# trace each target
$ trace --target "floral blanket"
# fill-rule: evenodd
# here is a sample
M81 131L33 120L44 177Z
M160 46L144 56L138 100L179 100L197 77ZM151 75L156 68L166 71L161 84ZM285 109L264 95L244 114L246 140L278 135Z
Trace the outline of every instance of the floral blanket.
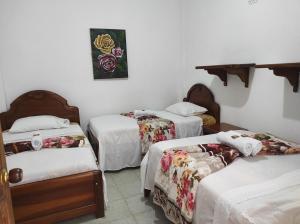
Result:
M135 117L133 112L128 112L130 113L125 113L121 114L121 115L129 117L136 119L139 127L139 131L141 142L141 146L142 154L146 154L151 145L157 142L163 141L166 140L174 139L176 136L175 124L172 121L165 119L152 115L143 116L139 117Z
M190 146L166 150L164 152L160 162L160 168L155 177L154 202L162 207L167 217L174 223L192 223L193 213L195 205L196 192L199 181L205 177L223 168L232 162L233 160L241 155L238 150L236 150L225 145L215 144L206 144L200 145Z
M182 147L165 150L160 161L160 166L155 176L154 203L162 207L166 215L173 223L180 224L188 224L192 223L197 188L200 181L205 177L223 168L231 163L237 158L243 156L238 150L228 146L220 144L201 144L203 145L198 145ZM280 155L300 153L300 147L295 146L269 135L263 134L253 134L255 135L249 136L259 140L263 143L263 148L257 156L266 155Z
M80 147L84 146L85 142L85 136L61 136L59 137L55 137L43 139L43 142L42 149L49 148L73 148ZM5 155L8 156L19 153L27 151L34 151L34 149L32 146L31 141L23 141L21 142L12 143L6 144L4 145L5 151Z

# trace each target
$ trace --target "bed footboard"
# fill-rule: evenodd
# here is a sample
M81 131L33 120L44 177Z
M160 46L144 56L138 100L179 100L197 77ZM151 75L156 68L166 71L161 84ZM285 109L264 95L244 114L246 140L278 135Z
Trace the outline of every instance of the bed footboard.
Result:
M16 223L28 224L39 223L47 224L48 223L52 223L77 217L83 215L94 213L97 218L104 217L104 205L102 176L101 171L91 171L84 173L57 178L11 187L11 190L13 206Z

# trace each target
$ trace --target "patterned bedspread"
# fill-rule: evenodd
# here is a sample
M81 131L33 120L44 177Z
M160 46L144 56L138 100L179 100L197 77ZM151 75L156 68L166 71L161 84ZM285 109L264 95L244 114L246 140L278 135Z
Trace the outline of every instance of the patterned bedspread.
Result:
M145 116L135 117L133 112L128 112L130 113L125 113L121 114L121 115L129 117L136 119L139 127L139 131L141 142L141 148L142 154L146 154L151 145L157 142L173 139L176 137L175 125L172 121L158 117L153 115L149 115Z
M59 149L66 148L70 148L83 147L85 143L85 136L61 136L59 137L55 137L43 139L43 144L42 149L51 148L61 148ZM23 141L21 142L12 143L6 144L4 145L5 151L5 155L8 156L19 153L27 151L34 151L34 149L32 146L31 141Z
M202 145L198 145L175 148L165 150L160 161L160 166L155 176L154 203L162 207L166 215L173 223L180 224L187 224L192 223L196 194L199 182L205 177L223 168L231 163L237 158L243 156L238 150L228 146L220 144L204 144ZM257 156L268 155L280 155L300 153L300 147L292 145L273 136L264 134L256 134L249 136L261 141L263 145L263 148Z

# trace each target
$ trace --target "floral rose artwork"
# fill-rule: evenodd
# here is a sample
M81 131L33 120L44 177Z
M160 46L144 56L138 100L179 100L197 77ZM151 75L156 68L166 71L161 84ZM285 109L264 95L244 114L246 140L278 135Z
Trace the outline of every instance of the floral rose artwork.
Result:
M124 50L119 47L115 48L113 48L112 50L113 56L114 54L117 58L121 58L123 55Z
M112 54L102 54L104 55L99 55L98 58L99 62L99 66L105 70L105 71L110 72L114 72L115 69L117 64L117 60L115 56Z
M115 46L114 42L110 35L108 34L104 34L102 35L98 35L96 39L94 40L94 44L96 48L100 50L102 53L106 54L110 54L112 50Z
M127 58L126 49L126 39L125 30L109 29L90 29L93 65L94 79L119 78L127 78L128 76Z

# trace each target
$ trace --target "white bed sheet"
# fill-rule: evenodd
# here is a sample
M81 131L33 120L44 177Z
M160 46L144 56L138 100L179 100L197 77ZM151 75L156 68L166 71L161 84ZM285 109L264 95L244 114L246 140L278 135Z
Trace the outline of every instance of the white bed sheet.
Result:
M278 177L272 178L257 184L251 184L230 190L220 197L219 198L215 206L214 217L214 224L231 224L235 223L242 224L300 224L300 169L288 171Z
M139 131L138 126L135 119L134 119L119 115L105 115L90 119L89 127L94 136L97 137L99 144L99 148L98 155L100 168L102 171L111 170L119 170L126 167L134 167L139 166L141 159L140 146L139 135Z
M111 170L119 170L123 168L140 166L141 160L141 152L140 145L139 128L135 119L120 115L104 115L90 119L89 123L89 127L95 137L96 136L99 142L99 152L100 167L102 171ZM193 136L199 136L202 132L202 119L196 116L185 117L164 111L155 111L155 114L160 117L173 121L176 129L176 138L183 138Z
M254 158L238 159L230 165L219 171L210 175L202 180L199 185L197 190L196 207L195 209L193 223L198 224L212 224L213 220L216 202L225 193L241 187L253 184L258 184L272 179L296 169L300 169L300 154L295 155L275 156L266 156ZM155 173L158 167L164 149L189 145L213 143L219 143L216 139L216 135L208 135L203 136L166 141L157 143L151 146L148 152L144 158L141 165L141 175L142 187L153 191L154 187L154 183Z
M192 116L186 117L178 115L165 111L156 111L156 116L170 120L174 122L176 131L176 137L177 139L190 137L202 135L202 127L203 123L201 118L197 116Z
M16 184L10 184L13 186L60 177L99 169L96 162L96 158L87 138L85 138L87 143L85 147L78 148L58 149L43 149L39 151L32 151L24 152L5 157L6 158L8 170L15 168L21 168L23 171L23 180ZM67 135L84 135L82 130L78 124L71 124L69 128L45 130L39 131L43 138ZM3 132L3 139L5 144L7 143L31 140L33 132L29 132L14 134L7 132Z

